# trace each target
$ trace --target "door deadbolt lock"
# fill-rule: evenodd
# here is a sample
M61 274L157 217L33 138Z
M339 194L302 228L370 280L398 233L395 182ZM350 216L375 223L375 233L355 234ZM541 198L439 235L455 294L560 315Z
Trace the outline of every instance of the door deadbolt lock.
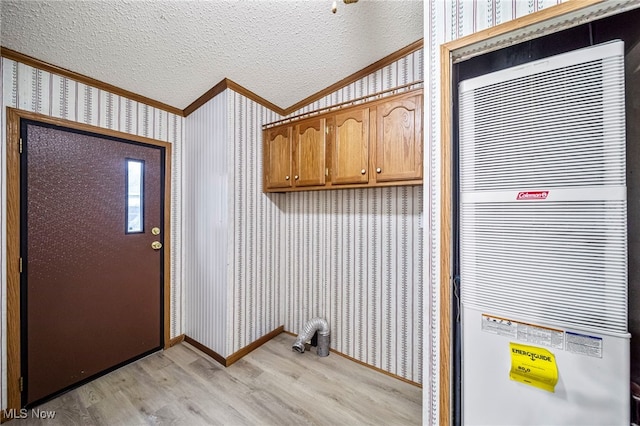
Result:
M162 243L158 241L153 241L155 242L152 242L151 246L154 250L158 250L162 248Z
M160 228L156 227L153 227L151 231L152 234L155 235L159 235L160 233Z

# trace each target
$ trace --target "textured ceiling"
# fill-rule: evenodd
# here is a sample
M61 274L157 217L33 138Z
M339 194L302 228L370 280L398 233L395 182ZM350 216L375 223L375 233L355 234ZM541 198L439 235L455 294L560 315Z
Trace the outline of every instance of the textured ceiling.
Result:
M108 0L96 1L69 1L1 0L1 46L182 109L224 78L228 78L282 108L286 108L423 37L423 2L409 0L361 0L355 4L338 3L337 14L331 13L331 0L221 1Z

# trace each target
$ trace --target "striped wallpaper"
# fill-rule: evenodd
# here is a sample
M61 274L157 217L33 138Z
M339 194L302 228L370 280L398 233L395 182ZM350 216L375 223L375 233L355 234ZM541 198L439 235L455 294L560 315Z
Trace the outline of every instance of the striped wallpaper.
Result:
M308 319L317 316L327 319L331 330L331 347L358 360L416 382L422 381L422 296L423 270L422 266L423 234L420 224L423 203L422 186L400 187L295 193L288 194L283 203L284 210L282 240L288 254L279 260L284 270L285 329L298 333Z
M220 354L226 356L228 284L229 277L227 258L230 245L228 239L229 230L231 225L229 208L230 184L229 171L231 167L228 153L232 148L229 142L229 117L227 103L227 92L225 91L204 105L185 119L185 129L184 170L183 180L186 184L183 193L183 254L185 317L185 334Z
M185 182L190 182L184 193L184 240L185 334L226 358L283 324L282 311L282 273L278 263L279 257L287 254L281 250L281 194L263 195L262 188L261 124L280 119L278 115L253 101L230 90L225 90L186 118L186 139L184 158Z
M285 195L282 239L288 254L279 260L284 271L285 329L297 334L308 319L319 315L327 320L331 329L331 347L355 359L417 383L422 383L423 341L423 230L421 225L423 208L423 186L411 186L294 193ZM424 51L420 49L369 75L295 112L300 114L424 79Z
M429 212L428 223L429 236L425 246L425 265L428 264L428 286L426 290L425 309L429 314L424 316L424 338L427 349L424 355L425 370L424 379L430 391L423 393L423 424L438 424L441 415L447 416L447 413L439 413L439 349L439 296L440 276L439 272L440 192L440 88L441 75L440 64L440 45L491 27L561 3L564 0L425 0L424 19L424 34L425 66L426 70L425 91L425 175L430 181L429 187L425 189L425 210Z
M262 124L278 120L279 115L235 92L229 90L229 103L232 137L230 141L233 150L231 159L232 199L230 207L233 217L231 243L231 304L229 314L229 335L227 343L228 353L234 353L283 324L283 313L287 308L283 303L284 272L278 260L289 254L280 237L284 231L282 204L286 196L282 194L262 194Z
M183 122L184 118L114 94L3 57L0 62L2 82L1 129L1 155L0 194L2 207L0 221L0 229L2 269L1 280L2 320L1 332L2 376L2 408L7 406L7 386L6 369L7 365L6 330L6 188L5 182L6 160L6 107L12 107L60 118L169 142L173 145L172 153L171 248L171 338L182 333L181 268L180 264L181 230L180 206L181 202L181 155L183 136Z
M313 316L325 317L331 325L333 348L356 359L416 382L422 381L422 267L423 237L421 221L423 203L421 186L276 194L262 194L262 125L280 119L277 114L234 91L226 90L186 119L187 143L184 150L184 180L195 187L184 189L184 253L186 316L185 333L226 358L281 325L295 334ZM305 112L422 79L423 56L421 49L297 112ZM227 237L213 231L218 223L228 223ZM216 206L203 213L199 210L206 205ZM216 323L226 313L227 323ZM196 202L195 195L208 198ZM227 157L226 169L221 159ZM228 126L225 145L225 122Z

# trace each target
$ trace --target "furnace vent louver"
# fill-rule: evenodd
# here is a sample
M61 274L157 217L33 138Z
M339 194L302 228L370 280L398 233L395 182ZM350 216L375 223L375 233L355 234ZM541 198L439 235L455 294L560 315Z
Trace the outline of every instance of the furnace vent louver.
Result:
M463 82L460 86L460 198L461 295L464 305L550 324L561 324L608 333L627 332L627 233L626 214L623 44L614 42L564 55L552 65L543 59L532 64L538 71L531 76L517 68L497 79L491 74Z

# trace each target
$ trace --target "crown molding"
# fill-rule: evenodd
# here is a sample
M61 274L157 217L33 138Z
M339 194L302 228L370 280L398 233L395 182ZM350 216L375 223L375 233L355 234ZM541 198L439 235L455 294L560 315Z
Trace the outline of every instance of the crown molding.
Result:
M186 117L195 111L207 102L225 90L230 89L281 115L285 115L285 110L270 102L251 91L227 78L225 78L218 83L202 95L183 110L183 116Z
M180 116L186 117L210 100L225 90L230 89L283 116L288 115L378 70L423 47L423 39L420 39L360 70L343 79L287 108L281 108L226 77L195 100L183 110L141 95L69 70L46 62L7 48L0 47L0 56L46 71L66 77L80 82L151 106Z
M259 104L281 115L287 114L286 110L274 104L259 96L251 91L236 83L226 78L228 88L248 98L253 100Z
M287 108L282 108L270 102L231 80L226 78L222 80L184 109L184 116L186 117L217 95L228 88L283 116L288 115L366 76L381 69L405 56L422 48L424 44L423 39L420 39L360 70L324 89L310 96Z
M409 54L414 52L422 48L424 44L424 39L420 39L362 69L324 89L312 95L285 109L285 115L292 113L358 80L372 73L377 71Z
M183 110L138 94L75 72L46 62L7 48L0 46L0 56L46 71L104 90L148 105L183 117Z
M195 111L207 102L222 92L227 89L227 79L225 78L218 83L194 101L188 106L184 109L182 115L185 117L189 115Z

